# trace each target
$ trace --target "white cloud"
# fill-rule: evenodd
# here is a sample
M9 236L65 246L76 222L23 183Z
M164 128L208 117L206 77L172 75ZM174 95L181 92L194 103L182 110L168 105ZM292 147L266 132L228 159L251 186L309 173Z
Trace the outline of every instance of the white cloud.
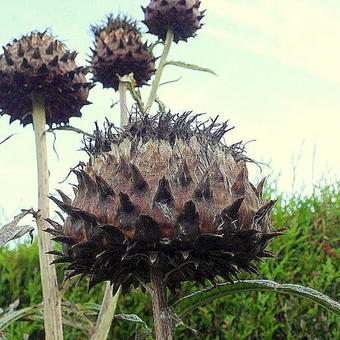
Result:
M259 0L249 1L215 0L205 3L208 10L213 14L223 19L223 24L217 29L205 28L212 34L258 53L269 55L288 65L299 68L331 81L340 82L340 6L327 7L332 1L327 2L306 0Z

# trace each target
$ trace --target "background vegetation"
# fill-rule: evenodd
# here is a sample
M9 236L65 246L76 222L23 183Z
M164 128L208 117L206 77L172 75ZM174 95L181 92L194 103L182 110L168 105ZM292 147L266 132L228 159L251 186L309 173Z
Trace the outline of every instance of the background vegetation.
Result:
M271 248L277 253L277 260L269 259L266 264L260 264L263 279L275 280L280 283L293 283L311 287L335 299L339 298L339 260L340 254L336 247L339 243L340 209L340 182L334 184L315 187L314 193L309 197L294 196L288 199L281 197L273 212L273 220L275 227L288 227L286 235L273 241ZM311 302L292 296L269 293L244 293L228 298L222 298L202 308L185 320L186 324L198 331L197 338L185 327L178 328L176 339L205 339L209 340L226 339L309 339L318 340L337 339L340 332L340 321L333 315ZM40 283L37 243L22 244L16 249L4 248L0 250L0 312L16 300L20 299L19 309L41 303L42 299ZM119 300L117 313L135 313L151 326L151 302L148 295L143 296L139 289ZM43 339L43 320L16 321L6 331L9 339L23 339L24 334L30 334L29 339ZM76 304L92 302L101 303L104 286L99 284L87 295L87 282L83 281L79 286L67 290L64 300ZM135 324L115 319L111 334L112 338L119 340L134 339L136 328ZM88 338L81 330L65 326L65 340ZM269 197L277 197L277 189L272 185L265 194ZM186 284L182 295L198 290L192 284ZM62 265L58 265L58 273L61 283L63 278ZM243 276L239 278L250 278Z

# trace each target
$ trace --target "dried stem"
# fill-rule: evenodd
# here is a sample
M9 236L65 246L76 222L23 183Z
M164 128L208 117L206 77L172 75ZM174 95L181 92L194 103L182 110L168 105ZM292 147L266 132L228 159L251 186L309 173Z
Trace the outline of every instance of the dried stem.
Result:
M55 266L48 264L54 260L51 255L46 255L47 252L52 250L50 235L42 231L47 228L47 223L44 219L49 217L49 202L48 198L49 190L48 177L47 154L46 137L45 130L46 120L44 102L43 98L38 95L33 95L32 98L33 113L32 113L36 144L37 169L38 175L38 207L39 211L36 218L38 233L39 254L40 268L44 305L44 315L45 337L48 340L63 340L61 304L59 293Z
M50 128L45 131L48 132L53 132L57 130L68 131L72 131L77 133L82 134L85 136L93 138L93 135L82 130L78 128L69 125L65 125L63 126L59 126L54 128Z
M157 97L157 91L159 87L162 74L167 61L167 59L174 36L173 32L170 30L168 30L164 44L164 47L162 55L156 73L154 81L153 81L151 90L149 98L146 105L146 110L148 113L151 109L152 105L156 99Z
M169 309L167 300L166 287L164 283L164 279L160 271L156 268L152 266L150 270L150 275L151 285L153 290L152 299L153 314L155 330L156 334L156 340L172 340L173 338L172 329L173 331L173 321L171 316L169 313Z
M120 288L113 297L112 287L110 283L111 282L107 282L105 292L102 303L101 308L96 324L93 335L91 336L91 340L106 340L108 336L111 326L113 318L114 317L117 304L120 293Z
M127 125L128 123L127 101L126 96L126 87L124 83L120 81L119 84L120 105L120 127L123 127Z
M112 292L112 287L109 281L106 284L106 288L102 303L100 312L98 317L93 335L91 336L91 340L106 340L108 336L114 316L121 289L119 289L113 297ZM123 82L119 82L120 106L120 126L123 127L128 124L127 102L126 97L126 87Z

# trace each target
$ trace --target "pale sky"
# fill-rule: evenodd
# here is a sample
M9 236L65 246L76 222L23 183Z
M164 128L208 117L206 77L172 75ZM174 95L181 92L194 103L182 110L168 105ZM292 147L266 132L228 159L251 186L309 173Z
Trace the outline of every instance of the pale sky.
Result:
M227 145L239 141L257 140L247 145L248 156L257 160L269 163L270 167L264 167L261 176L253 166L251 172L255 182L262 176L270 174L273 180L279 175L279 191L291 193L294 176L294 191L303 190L307 195L314 183L329 176L336 177L340 168L339 138L340 116L340 1L333 0L203 0L201 7L207 9L204 27L199 31L196 38L174 46L169 58L212 68L219 77L169 66L164 74L164 80L171 80L183 76L179 82L162 87L158 95L174 113L192 109L196 113L206 112L213 117L218 114L222 120L229 120L234 129L226 138ZM148 0L105 0L97 1L85 0L48 2L40 0L13 0L4 2L1 6L0 19L1 24L0 43L2 45L33 30L45 30L48 26L56 37L66 43L69 48L79 52L77 59L79 66L84 64L92 42L89 26L99 22L110 12L116 13L122 11L142 20L140 5L147 5ZM17 122L9 125L9 116L2 116L0 120L0 140L13 133L17 134L0 146L0 208L4 209L7 220L21 208L36 207L36 177L34 136L31 125L23 129ZM57 187L71 194L68 182L75 183L73 176L63 185L58 184L79 160L87 161L86 155L78 150L81 146L81 136L68 132L58 132L56 145L59 161L52 150L52 135L49 139L49 161L51 177L50 192L54 193ZM99 84L91 91L90 100L94 103L82 109L83 119L71 118L71 125L92 132L95 121L102 122L106 116L118 124L118 106L110 110L110 103L119 99L112 90L103 90ZM143 93L145 98L150 88L144 88ZM148 41L153 41L155 37L147 35ZM0 217L0 226L6 219Z

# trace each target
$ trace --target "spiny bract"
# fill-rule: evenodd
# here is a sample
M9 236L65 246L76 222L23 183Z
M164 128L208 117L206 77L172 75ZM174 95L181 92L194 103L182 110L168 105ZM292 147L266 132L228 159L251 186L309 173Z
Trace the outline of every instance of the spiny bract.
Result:
M136 23L130 19L119 16L114 19L111 14L104 25L100 26L92 26L92 30L95 36L94 49L90 49L93 53L91 62L94 80L102 83L104 88L113 88L118 91L119 81L117 75L122 76L133 73L136 81L136 86L141 86L147 83L155 71L155 59L148 49L147 43L143 43L141 34L137 27Z
M174 35L174 40L176 43L181 40L186 41L189 37L193 37L196 35L196 31L204 25L200 23L205 11L200 11L199 8L202 1L196 0L151 0L149 4L146 8L142 7L145 17L144 23L148 28L150 33L156 35L160 39L165 40L168 29L172 31Z
M90 274L90 287L105 280L111 281L115 292L121 285L125 294L131 286L150 283L150 266L156 266L163 276L167 286L174 291L180 287L182 281L192 281L204 284L205 279L215 282L217 276L231 281L241 270L251 273L259 273L253 261L262 262L262 257L273 257L273 253L265 249L270 239L280 235L282 230L272 230L268 214L276 201L264 202L262 198L263 180L256 188L248 181L246 161L241 143L228 147L219 141L228 130L227 123L217 124L215 119L208 124L200 124L195 116L188 113L173 115L169 113L160 113L153 117L142 114L130 118L130 123L121 130L108 123L104 131L96 130L84 147L91 157L86 168L74 171L78 180L73 201L59 190L62 200L50 197L68 216L63 226L54 221L48 220L53 227L47 230L55 236L54 240L64 245L64 254L55 251L51 253L61 256L55 263L70 262L68 278L78 274Z
M85 76L88 70L75 64L76 51L70 52L63 43L53 38L47 32L33 33L18 40L15 39L12 43L3 48L4 52L0 57L0 113L11 115L10 122L18 119L24 126L32 122L32 93L43 95L45 102L47 125L67 123L70 117L81 117L80 109L83 105L88 104L87 98L92 84L87 82Z

